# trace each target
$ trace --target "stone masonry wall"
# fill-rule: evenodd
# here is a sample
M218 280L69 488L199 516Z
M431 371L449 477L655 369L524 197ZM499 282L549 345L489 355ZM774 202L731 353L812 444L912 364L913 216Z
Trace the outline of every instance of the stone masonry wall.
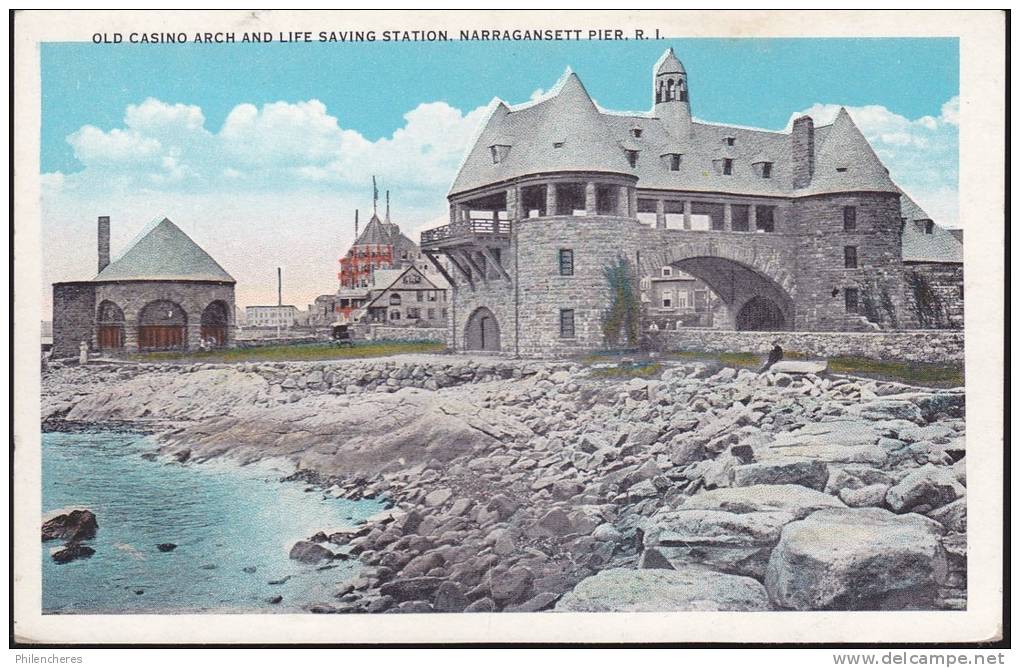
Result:
M962 329L964 324L964 273L962 264L936 263L912 263L905 266L906 297L909 305L915 311L918 325L923 328L945 328Z
M370 325L368 335L369 340L427 341L448 342L449 328L427 327L395 327L383 325Z
M872 306L869 319L883 329L906 329L917 325L904 300L903 268L900 236L899 199L895 193L850 193L802 198L794 202L789 223L791 231L798 235L796 274L796 328L800 330L831 331L874 330L862 316L869 312L864 302L869 299ZM859 290L861 308L857 313L846 313L845 290L848 286ZM856 206L856 230L844 232L843 210L845 206ZM849 269L844 267L844 249L847 245L857 247L857 268Z
M927 362L935 363L962 362L964 357L964 336L962 331L942 330L937 331L921 330L890 332L764 332L748 331L740 332L695 328L686 328L676 331L663 331L658 334L662 351L747 352L765 354L777 343L786 351L793 351L821 357L852 356L888 361Z
M53 343L52 358L78 357L80 341L85 341L91 345L93 334L93 322L96 305L94 284L83 282L77 283L57 283L53 285Z

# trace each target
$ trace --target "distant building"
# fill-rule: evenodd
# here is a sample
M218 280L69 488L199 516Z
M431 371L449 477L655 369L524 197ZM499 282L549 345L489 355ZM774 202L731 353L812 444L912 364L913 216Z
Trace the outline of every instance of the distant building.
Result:
M444 279L433 276L435 270L431 263L425 258L417 244L401 232L400 227L390 220L389 192L387 190L385 220L380 220L375 211L363 231L359 230L357 210L355 217L355 240L349 250L340 260L340 271L338 275L340 287L335 297L334 312L336 321L352 321L352 315L377 297L380 289L385 289L395 278L397 274L390 273L377 277L376 272L400 272L413 266L424 277L429 277L445 291L448 285ZM324 295L316 300L317 307L325 302Z
M448 284L438 275L426 276L422 270L416 267L393 270L378 270L374 272L375 283L368 291L364 304L352 313L352 320L356 322L407 327L448 327Z
M246 307L245 311L247 326L253 328L291 328L297 323L300 311L293 305L253 305Z
M711 327L713 323L712 312L718 299L704 282L670 265L661 268L657 274L642 278L640 285L641 299L646 315L652 319L660 326L686 326Z
M102 215L98 220L98 275L87 281L53 283L53 353L55 357L77 356L82 340L92 349L107 353L132 352L142 350L183 349L198 347L202 341L215 346L230 345L234 338L235 281L221 266L168 218L158 218L151 222L116 260L110 260L110 218Z

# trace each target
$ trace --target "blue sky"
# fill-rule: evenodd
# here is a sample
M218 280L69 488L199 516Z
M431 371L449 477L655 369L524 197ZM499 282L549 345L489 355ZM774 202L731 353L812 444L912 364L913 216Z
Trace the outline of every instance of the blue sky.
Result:
M90 43L44 44L41 49L44 295L51 281L87 278L94 272L95 215L112 215L114 253L153 216L168 215L238 278L238 303L249 304L273 298L275 266L285 266L285 299L299 305L335 288L336 261L353 237L353 210L371 208L371 174L379 175L381 188L394 190L394 218L411 236L445 217L445 193L491 98L519 104L551 87L568 65L577 72L596 101L608 109L645 111L650 108L651 67L667 47L672 46L688 70L693 114L698 119L781 130L795 114L811 113L819 124L829 121L844 104L898 182L942 224L957 225L959 42L948 39L685 39L639 42L492 42L223 45L94 45Z

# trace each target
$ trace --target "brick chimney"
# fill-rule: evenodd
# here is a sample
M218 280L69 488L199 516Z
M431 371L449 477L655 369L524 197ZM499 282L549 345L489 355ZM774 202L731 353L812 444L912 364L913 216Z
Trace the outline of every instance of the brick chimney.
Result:
M101 272L110 264L110 216L98 216L98 271Z
M793 187L797 189L806 187L811 183L814 169L814 127L812 118L808 116L803 116L794 120L792 130L792 153L793 175Z

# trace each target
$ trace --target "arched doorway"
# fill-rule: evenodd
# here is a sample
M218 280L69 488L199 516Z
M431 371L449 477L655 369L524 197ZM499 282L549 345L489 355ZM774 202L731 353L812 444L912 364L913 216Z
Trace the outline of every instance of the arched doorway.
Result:
M738 312L735 321L736 329L742 331L780 331L786 329L785 317L779 306L774 302L766 297L756 296L745 303Z
M139 316L138 337L138 345L140 350L161 350L187 347L187 314L180 305L168 300L158 300L149 303L142 309Z
M124 315L122 310L116 303L104 299L99 305L97 312L97 341L99 350L112 350L123 349L125 340L124 329Z
M226 345L229 320L228 307L225 302L218 300L210 303L204 310L201 317L201 338L209 345L220 347Z
M465 329L465 350L501 351L499 324L493 314L488 308L482 307L474 311L468 319Z

